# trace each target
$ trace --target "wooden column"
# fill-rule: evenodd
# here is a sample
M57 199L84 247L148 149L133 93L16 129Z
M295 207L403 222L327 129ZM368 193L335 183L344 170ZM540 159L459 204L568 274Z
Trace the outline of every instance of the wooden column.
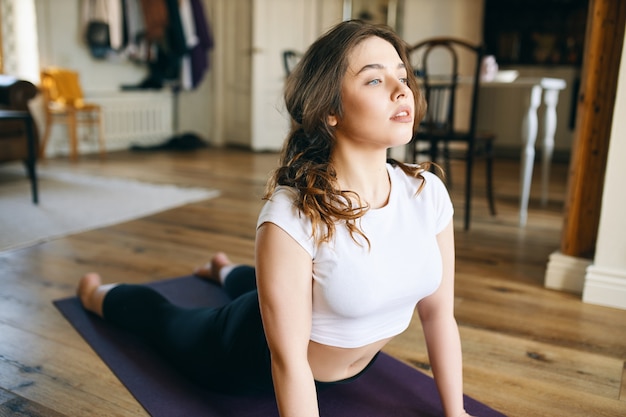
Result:
M3 52L2 25L2 14L0 9L0 74L4 74L4 63Z
M593 259L600 216L603 187L620 61L626 21L626 0L590 0L580 92L578 97L576 128L569 171L568 188L561 245L561 253L572 257Z

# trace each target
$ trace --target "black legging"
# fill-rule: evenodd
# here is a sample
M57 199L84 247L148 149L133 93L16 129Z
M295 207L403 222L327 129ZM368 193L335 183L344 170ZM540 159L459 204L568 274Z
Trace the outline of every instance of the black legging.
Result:
M103 303L103 317L108 321L143 338L184 374L196 382L215 391L230 393L273 393L270 353L265 336L260 313L254 268L247 266L237 266L227 276L223 287L232 301L222 307L189 309L174 305L159 293L148 287L140 285L118 285L108 292ZM375 357L364 370L355 376L335 382L316 382L317 389L323 389L333 385L347 383L361 376L374 362Z
M217 308L182 308L172 304L163 296L149 287L138 285L118 285L108 292L103 303L103 315L106 320L145 339L189 378L213 390L230 393L272 392L272 384L269 352L262 325L255 282L255 273L253 267L239 266L230 271L223 288L232 299L227 305Z

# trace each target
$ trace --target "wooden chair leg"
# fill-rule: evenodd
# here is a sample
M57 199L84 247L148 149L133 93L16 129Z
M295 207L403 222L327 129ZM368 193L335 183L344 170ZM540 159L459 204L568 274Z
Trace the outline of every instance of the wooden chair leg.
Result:
M99 150L101 159L102 158L104 158L106 153L105 144L104 132L103 123L102 111L100 109L97 113L98 131Z
M450 158L450 153L449 144L447 140L443 142L443 159L447 182L450 188L451 186L452 188L452 176Z
M39 158L44 160L45 156L45 152L47 144L48 143L51 132L52 122L52 116L47 114L46 119L45 126L43 136L41 140L41 142L39 146Z
M474 156L474 148L470 145L467 156L466 161L466 172L465 195L465 202L464 225L464 230L469 230L470 225L471 211L472 185L473 162Z
M496 211L495 204L493 188L493 159L492 144L489 140L486 145L486 177L487 197L491 215L494 216L496 215Z
M68 130L70 143L70 159L76 161L78 158L78 144L76 112L73 108L72 110L68 110L67 121Z

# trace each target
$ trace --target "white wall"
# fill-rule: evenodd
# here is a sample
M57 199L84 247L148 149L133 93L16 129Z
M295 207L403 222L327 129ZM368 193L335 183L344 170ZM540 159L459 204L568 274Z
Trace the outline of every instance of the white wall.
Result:
M618 84L614 112L603 194L599 229L597 239L596 253L592 265L587 268L583 293L583 300L590 303L626 309L626 196L624 192L624 178L626 178L626 164L624 164L624 155L626 155L626 119L621 116L626 114L626 41L622 53Z
M482 35L484 0L404 0L404 15L402 23L402 36L410 45L428 37L439 36L451 36L460 37L477 43L482 41Z

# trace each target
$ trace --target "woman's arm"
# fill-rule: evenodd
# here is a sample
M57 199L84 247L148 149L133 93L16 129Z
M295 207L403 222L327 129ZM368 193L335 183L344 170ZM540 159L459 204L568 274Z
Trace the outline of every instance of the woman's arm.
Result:
M460 338L457 324L454 315L454 273L455 265L454 232L452 220L445 229L436 237L442 257L443 269L442 282L437 291L419 302L418 309L426 341L429 357L446 417L457 417L466 416L463 403L462 356Z
M272 373L280 417L298 417L319 416L314 378L308 362L307 352L311 329L312 303L312 261L310 255L284 231L273 223L264 223L258 228L256 246L256 269L261 312L265 331L272 358Z

